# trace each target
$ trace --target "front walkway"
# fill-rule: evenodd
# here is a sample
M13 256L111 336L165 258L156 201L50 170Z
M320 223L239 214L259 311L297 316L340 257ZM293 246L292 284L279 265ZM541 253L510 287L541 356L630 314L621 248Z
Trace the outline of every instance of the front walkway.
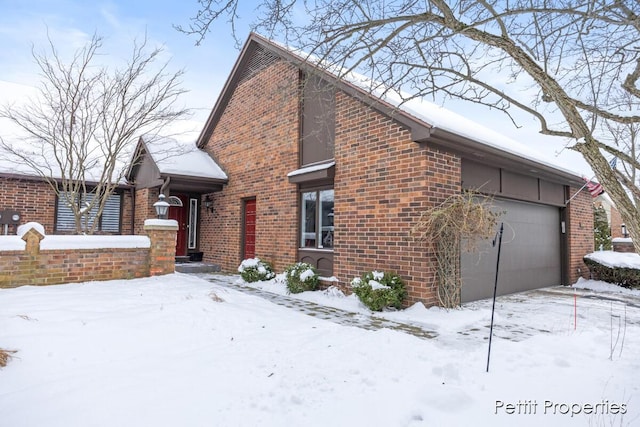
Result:
M374 315L367 315L325 306L291 297L270 292L255 288L239 280L230 280L230 278L238 278L238 276L229 276L209 274L201 276L207 280L218 285L263 298L274 303L300 312L310 316L347 326L353 326L369 330L390 329L410 334L422 339L428 339L435 338L438 334L433 331L427 330L416 324L398 322L378 317Z

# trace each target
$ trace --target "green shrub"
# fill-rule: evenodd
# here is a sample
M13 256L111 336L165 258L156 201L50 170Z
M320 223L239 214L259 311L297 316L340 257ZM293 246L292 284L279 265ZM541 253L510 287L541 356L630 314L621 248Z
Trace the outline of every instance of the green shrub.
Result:
M317 272L310 264L299 262L288 267L285 271L286 284L287 288L290 293L300 293L306 291L311 291L316 289L318 285L319 279Z
M631 288L640 289L640 269L629 268L625 267L612 267L604 265L588 257L584 257L583 259L590 271L591 275L594 280L600 280L605 282L615 284L627 288Z
M398 309L402 308L403 302L407 295L404 283L398 275L392 273L374 271L366 273L362 278L356 278L352 280L351 285L353 291L365 306L374 311L381 311L385 308L392 307Z
M271 266L258 258L253 258L249 259L245 259L238 268L238 271L244 281L249 283L273 279L275 275Z

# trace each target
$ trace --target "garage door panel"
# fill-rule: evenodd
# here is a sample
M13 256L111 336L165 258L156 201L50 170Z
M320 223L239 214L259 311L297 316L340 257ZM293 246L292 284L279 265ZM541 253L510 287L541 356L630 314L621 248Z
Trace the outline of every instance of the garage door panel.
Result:
M561 284L560 213L557 207L496 199L494 204L498 210L506 211L500 218L504 225L498 286L498 295ZM493 293L497 256L497 247L493 248L490 242L482 242L479 248L482 253L461 253L462 301L466 302L491 297Z

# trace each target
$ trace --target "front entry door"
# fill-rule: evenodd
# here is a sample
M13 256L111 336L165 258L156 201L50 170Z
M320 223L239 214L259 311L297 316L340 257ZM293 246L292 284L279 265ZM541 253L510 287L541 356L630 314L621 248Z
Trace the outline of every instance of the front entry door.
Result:
M256 200L254 199L244 201L244 221L243 238L244 242L243 249L243 259L255 258L256 229Z
M178 224L178 228L176 242L176 256L186 256L187 252L187 226L189 205L187 196L181 194L176 196L182 201L182 206L170 206L168 216L168 218L176 220Z

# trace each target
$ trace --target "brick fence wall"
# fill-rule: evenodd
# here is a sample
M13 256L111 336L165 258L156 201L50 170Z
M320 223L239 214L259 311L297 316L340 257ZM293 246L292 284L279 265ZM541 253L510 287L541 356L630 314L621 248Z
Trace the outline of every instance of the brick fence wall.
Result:
M635 249L632 240L629 238L614 238L612 243L613 247L613 251L618 252L630 253L634 253Z
M127 279L172 273L175 267L174 262L175 240L177 224L173 221L148 220L145 224L145 230L149 236L108 236L117 247L80 247L77 242L86 243L100 236L44 236L33 227L22 236L0 236L0 288L10 288L25 285L46 285L101 280Z

